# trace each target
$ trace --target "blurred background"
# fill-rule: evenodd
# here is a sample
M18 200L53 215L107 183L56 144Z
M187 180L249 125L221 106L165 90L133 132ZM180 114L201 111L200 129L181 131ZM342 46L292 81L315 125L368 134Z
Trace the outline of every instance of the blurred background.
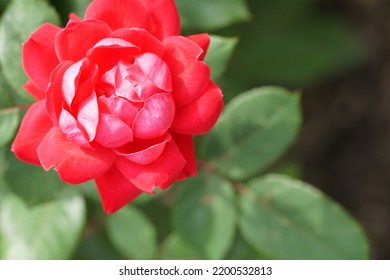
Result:
M368 235L372 249L372 259L390 259L390 42L390 0L247 0L252 16L249 22L217 32L226 35L238 34L240 40L226 75L227 79L223 91L229 96L255 86L273 84L284 86L302 91L303 125L298 141L279 164L283 165L289 162L289 172L318 187L339 202L360 221Z

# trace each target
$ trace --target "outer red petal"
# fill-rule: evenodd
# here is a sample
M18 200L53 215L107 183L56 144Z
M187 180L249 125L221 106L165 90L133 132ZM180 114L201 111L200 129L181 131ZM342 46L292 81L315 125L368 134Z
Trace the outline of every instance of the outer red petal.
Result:
M100 195L102 202L104 211L111 214L118 210L130 202L142 193L142 192L126 179L123 174L119 171L115 165L113 165L110 170L95 179Z
M186 37L195 43L203 49L203 53L202 54L199 58L200 60L204 60L204 58L207 52L208 48L210 44L210 38L208 34L207 33L203 33L201 34L197 34Z
M53 127L46 135L38 147L38 156L43 167L48 170L54 166L62 180L68 183L75 184L82 183L102 175L110 169L115 159L115 154L110 150L102 148L90 149L81 147L66 138L59 128Z
M179 35L180 31L180 19L174 0L112 0L108 1L104 0L94 0L86 10L85 19L93 18L102 20L108 23L111 27L114 30L122 28L130 28L135 27L147 30L161 40L175 35Z
M184 179L190 176L196 176L197 172L197 164L195 150L194 140L192 136L191 135L173 134L172 136L175 142L180 150L182 155L183 155L187 162L181 174L178 179Z
M165 50L164 59L168 65L172 75L173 81L173 96L177 107L181 107L190 104L202 94L208 85L210 78L210 71L209 66L202 61L199 61L199 57L202 55L203 51L199 46L187 38L177 36L169 38L163 42Z
M47 23L45 23L37 29L23 45L22 56L23 67L26 73L41 91L45 91L48 85L51 72L59 63L55 50L55 37L60 28L54 25Z
M99 20L89 19L91 20L79 21L69 21L66 27L57 33L55 40L56 52L61 61L70 60L77 61L81 59L86 55L87 51L95 45L99 41L104 38L109 37L112 31L110 27L104 22Z
M69 19L75 21L82 21L82 20L79 16L74 13L70 13L69 15Z
M170 130L176 133L192 135L200 135L208 132L213 126L217 120L221 112L223 105L222 97L223 97L222 93L220 89L217 85L210 81L209 85L203 95L194 102L184 107L177 109L175 117Z
M39 88L30 80L24 84L23 87L23 88L35 98L38 100L44 99L45 97L45 91L44 91Z
M139 189L145 192L154 193L154 189L158 187L162 189L166 189L175 181L182 171L186 163L186 161L174 141L171 141L166 144L164 152L161 155L157 160L148 165L139 165L125 158L119 157L116 162L116 165L126 178L131 182Z
M49 117L45 109L45 105L44 101L38 101L31 106L24 117L11 149L20 160L34 164L40 165L37 153L37 148L46 134L53 126L52 122Z
M137 28L122 28L115 31L111 34L111 37L116 38L120 38L129 42L135 45L141 49L143 53L149 52L154 53L162 57L164 51L163 47L162 42L145 30Z

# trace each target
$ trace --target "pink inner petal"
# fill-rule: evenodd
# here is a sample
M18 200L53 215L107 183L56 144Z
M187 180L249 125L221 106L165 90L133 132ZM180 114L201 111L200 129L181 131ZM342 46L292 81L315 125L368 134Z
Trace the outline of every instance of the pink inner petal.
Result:
M76 94L76 90L78 85L80 72L83 65L83 60L81 60L72 65L65 71L62 82L63 86L63 92L64 98L68 105L70 107L74 98Z
M148 98L145 102L144 107L138 114L134 121L133 128L134 136L140 139L150 139L159 137L166 133L170 127L174 118L175 112L175 105L171 94L167 93L158 93Z
M131 129L127 124L117 117L113 115L101 113L99 116L99 123L96 136L95 141L105 147L110 148L115 148L120 147L133 140L133 133Z
M170 71L167 65L160 57L155 54L151 53L144 53L144 54L137 56L136 59L137 64L144 74L146 76L153 82L155 86L164 91L168 92L172 92L172 79Z
M84 128L88 136L89 140L89 141L93 141L96 135L96 132L99 120L99 115L98 104L96 96L94 92L82 102L81 103L79 107L79 112L77 116L77 120Z
M61 130L68 139L79 145L83 147L90 147L89 141L86 138L85 133L71 113L64 109L62 109L59 120L59 126Z
M135 118L138 113L138 109L131 103L125 99L114 95L108 98L102 95L99 99L99 103L100 111L103 113L112 114L117 116L123 121L130 127L132 127L133 122Z
M126 146L113 150L116 154L125 158L135 163L142 165L147 165L157 160L161 155L165 148L167 142L171 141L172 138L170 134L167 134L162 137L157 139L149 140L143 140L138 142L134 142Z

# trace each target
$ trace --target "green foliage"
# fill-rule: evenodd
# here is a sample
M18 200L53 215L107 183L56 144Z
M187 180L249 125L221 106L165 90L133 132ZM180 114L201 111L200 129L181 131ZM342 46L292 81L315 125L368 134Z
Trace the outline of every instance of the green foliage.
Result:
M14 105L15 105L12 94L11 93L13 92L11 87L4 76L4 75L2 70L0 66L0 109L10 107Z
M228 261L229 260L251 260L268 259L265 256L257 252L246 242L243 238L239 235L238 234L227 256Z
M74 250L78 243L85 221L85 206L83 200L80 196L74 194L64 193L62 197L57 200L30 208L27 207L21 199L16 196L10 195L2 202L0 209L0 237L2 246L1 255L1 259L66 259L71 257Z
M45 202L49 202L61 195L62 190L66 184L59 179L57 174L54 170L47 172L41 167L26 164L17 159L9 152L6 159L7 160L8 166L5 172L4 177L7 184L12 191L24 200L27 205L31 206ZM72 188L72 186L67 186L67 188Z
M108 219L107 226L108 235L115 248L127 258L134 259L151 259L155 256L157 248L156 231L153 225L143 213L131 206L127 206Z
M260 253L264 253L274 259L366 259L369 255L368 245L362 230L358 224L335 203L311 186L302 182L294 180L284 176L269 175L263 178L255 179L248 184L248 189L241 193L240 204L242 216L240 220L240 230L245 239Z
M4 10L11 0L0 0L0 16Z
M250 20L250 13L244 0L199 0L195 1L181 0L175 0L176 3L182 18L181 22L184 29L193 29L205 31L212 30L224 27L237 22L246 21Z
M201 258L198 252L192 247L182 240L182 239L178 234L174 233L170 235L164 241L162 245L162 248L160 256L161 259L170 260L188 260L201 259Z
M215 168L230 178L237 180L245 179L263 170L282 155L295 138L299 130L301 120L299 104L299 95L295 93L293 94L281 88L273 87L264 87L241 94L227 105L223 114L211 133L205 136L204 143L204 150L203 154L206 159L210 161Z
M211 76L214 81L221 77L225 70L231 57L236 46L238 42L238 38L232 38L217 36L213 35L215 36L211 36L211 42L206 56L205 61L211 68Z
M235 200L234 191L230 183L215 176L203 174L199 174L196 178L190 179L180 184L180 190L173 208L173 218L175 228L181 239L193 247L203 258L212 259L220 259L225 256L234 238L236 219Z
M15 108L13 109L0 109L0 136L1 134L0 143L0 147L4 146L4 145L8 144L8 142L12 140L14 136L19 125L20 119L20 114L19 109Z
M59 19L56 11L43 0L13 0L4 13L0 22L0 65L3 70L4 75L15 92L23 98L32 102L32 98L22 89L22 85L28 80L22 68L21 59L21 50L22 44L31 34L38 27L45 22L59 23Z

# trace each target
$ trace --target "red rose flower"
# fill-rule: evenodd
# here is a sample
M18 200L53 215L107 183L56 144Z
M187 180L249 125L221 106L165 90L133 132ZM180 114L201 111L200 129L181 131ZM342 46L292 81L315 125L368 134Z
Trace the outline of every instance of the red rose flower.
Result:
M12 146L12 150L20 160L39 165L48 170L54 167L63 181L74 184L82 183L94 179L97 185L105 212L112 213L131 201L143 192L152 193L156 187L166 189L175 181L196 174L196 163L193 136L207 133L219 117L223 105L221 89L211 81L209 67L202 61L210 41L208 35L203 34L186 37L180 36L179 16L173 0L94 0L87 8L84 21L73 15L64 29L51 24L45 24L38 28L24 44L22 57L24 69L30 79L25 85L25 89L38 100L27 112Z

